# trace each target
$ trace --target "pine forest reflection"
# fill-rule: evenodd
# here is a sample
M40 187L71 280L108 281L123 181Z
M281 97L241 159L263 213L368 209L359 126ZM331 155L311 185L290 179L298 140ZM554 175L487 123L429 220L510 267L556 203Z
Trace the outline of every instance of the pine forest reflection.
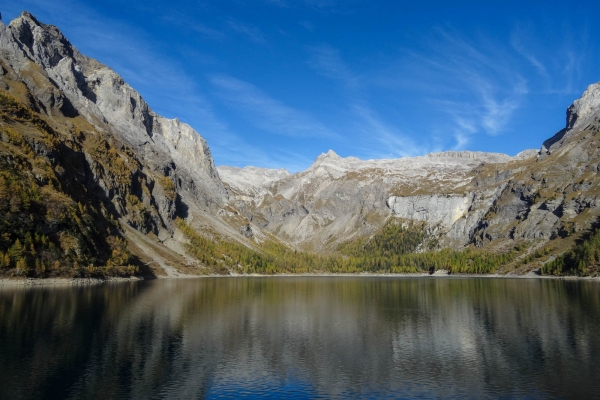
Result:
M600 390L597 372L600 368L600 282L511 279L292 277L288 278L216 278L156 281L83 287L43 288L0 288L0 392L4 398L190 398L287 396L296 398L425 397L588 397Z

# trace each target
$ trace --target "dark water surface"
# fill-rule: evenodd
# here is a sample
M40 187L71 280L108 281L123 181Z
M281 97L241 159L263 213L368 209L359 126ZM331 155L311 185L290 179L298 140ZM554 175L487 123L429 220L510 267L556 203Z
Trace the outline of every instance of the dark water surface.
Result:
M600 394L600 282L511 279L296 277L292 278L216 278L108 284L92 287L0 288L0 397L4 399L83 398L95 399L124 398L408 398L597 398Z

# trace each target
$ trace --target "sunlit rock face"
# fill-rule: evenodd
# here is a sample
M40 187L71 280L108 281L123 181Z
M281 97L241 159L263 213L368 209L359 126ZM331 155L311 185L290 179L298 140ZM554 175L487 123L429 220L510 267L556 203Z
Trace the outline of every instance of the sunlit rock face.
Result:
M598 124L598 111L600 108L600 83L596 83L589 86L580 98L575 101L567 110L566 127L551 138L547 140L543 143L541 151L542 155L548 154L562 146L568 139L591 125Z
M225 166L219 166L217 169L222 180L230 186L230 193L232 198L248 200L266 195L270 187L276 182L291 175L285 168L277 169L273 169L253 167L244 167L244 168Z
M413 220L424 221L430 224L440 224L449 229L457 220L465 215L471 203L471 199L466 196L454 195L440 196L422 195L420 196L401 197L393 196L387 200L387 205L394 214L399 217Z
M95 60L82 55L62 34L56 27L41 23L29 13L25 12L7 25L0 24L0 46L2 50L2 62L10 68L16 80L23 82L34 95L41 110L51 116L63 116L71 118L80 115L99 131L111 132L130 146L134 152L153 164L155 169L176 175L176 182L181 192L189 195L204 208L206 203L222 204L226 197L226 192L219 178L206 141L188 125L177 120L168 120L152 111L142 97L113 70Z

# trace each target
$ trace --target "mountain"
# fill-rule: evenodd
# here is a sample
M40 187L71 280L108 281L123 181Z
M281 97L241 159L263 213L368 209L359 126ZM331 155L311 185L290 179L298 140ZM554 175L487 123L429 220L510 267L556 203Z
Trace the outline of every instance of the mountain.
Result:
M467 187L473 178L473 170L483 164L489 164L499 168L537 156L537 151L527 150L512 158L504 154L461 151L434 153L419 157L362 161L354 157L342 158L331 150L327 153L320 155L307 170L290 176L273 176L269 191L252 191L253 182L245 179L235 183L236 192L243 196L232 196L230 200L255 224L297 245L308 244L311 249L324 250L352 237L374 233L392 214L404 218L425 221L434 226L449 228L471 208L474 193L467 192ZM218 167L224 181L231 185L230 175L224 174L225 168ZM461 244L467 244L470 237L464 237Z
M293 174L283 169L216 167L206 141L188 125L156 114L136 91L110 68L81 54L56 27L41 23L26 11L7 25L0 22L0 213L0 274L45 276L58 275L169 275L209 273L331 271L391 271L390 267L424 269L429 262L443 267L463 259L466 266L488 261L484 270L527 272L550 261L592 233L598 220L600 147L597 135L600 124L600 84L591 85L568 109L566 127L541 145L540 150L527 150L513 157L497 153L450 151L409 158L373 160L340 157L332 150L319 156L307 170Z
M107 218L120 220L124 223L113 234L126 237L140 255L151 254L154 259L175 233L174 218L179 217L207 221L227 231L214 217L227 198L227 193L218 175L206 141L188 125L176 120L169 120L154 113L140 95L115 72L106 66L81 54L54 26L43 24L30 14L25 12L8 25L0 24L0 86L6 106L2 126L6 142L2 152L6 159L20 154L32 165L27 174L35 176L35 184L42 188L52 185L59 194L66 194L65 206L78 203ZM79 261L105 263L107 258L98 247L104 234L86 238L85 230L94 231L90 226L63 235L64 221L43 221L49 227L39 230L49 237L54 237L56 248L64 248L62 236L70 236L76 254L89 253L89 257L78 256ZM160 239L159 250L152 251L138 233L151 234ZM10 144L7 132L18 135L22 154ZM45 163L47 175L35 173L35 162ZM174 252L168 251L181 264L187 262ZM15 240L14 233L9 231L6 246ZM100 221L89 221L92 226L104 226ZM11 112L10 106L24 111ZM106 252L111 253L110 246L104 245Z

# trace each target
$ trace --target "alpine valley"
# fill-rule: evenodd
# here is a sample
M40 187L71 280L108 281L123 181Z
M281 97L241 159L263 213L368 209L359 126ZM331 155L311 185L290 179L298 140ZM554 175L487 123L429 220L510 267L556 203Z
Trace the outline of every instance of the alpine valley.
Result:
M56 27L41 23L26 11L7 25L0 23L0 275L41 277L170 276L221 274L326 273L399 273L420 272L581 275L597 275L600 262L600 235L595 234L600 207L600 84L593 84L567 110L566 127L539 146L540 150L526 150L513 157L497 153L451 151L410 158L371 160L339 157L332 149L318 157L307 170L292 175L283 169L216 167L206 142L190 125L158 116L134 89L110 68L78 52Z

